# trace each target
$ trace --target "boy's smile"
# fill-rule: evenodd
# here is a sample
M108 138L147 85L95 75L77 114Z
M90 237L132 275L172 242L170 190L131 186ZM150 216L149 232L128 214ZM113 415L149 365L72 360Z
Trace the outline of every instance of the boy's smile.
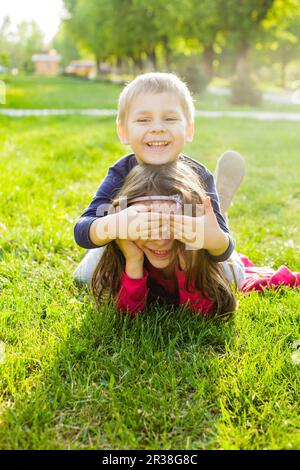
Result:
M179 156L183 149L185 142L192 140L193 134L193 124L188 124L178 97L173 93L163 92L165 93L141 93L132 100L127 113L125 126L119 125L118 130L119 136L122 143L126 143L130 145L139 163L154 164L165 164L176 160Z

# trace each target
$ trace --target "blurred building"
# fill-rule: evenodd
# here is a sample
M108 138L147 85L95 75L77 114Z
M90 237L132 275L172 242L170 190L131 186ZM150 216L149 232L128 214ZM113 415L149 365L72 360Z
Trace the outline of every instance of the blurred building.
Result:
M84 60L74 60L70 62L70 63L65 69L65 73L71 75L73 75L83 77L91 78L95 77L96 73L96 64L94 61Z
M34 62L35 70L35 75L58 75L60 70L59 69L59 64L61 57L56 51L57 50L52 49L52 50L35 54L32 57L32 61Z

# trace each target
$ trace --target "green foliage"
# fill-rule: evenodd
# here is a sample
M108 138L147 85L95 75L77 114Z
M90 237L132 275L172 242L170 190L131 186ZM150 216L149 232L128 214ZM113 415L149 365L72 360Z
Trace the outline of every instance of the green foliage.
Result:
M23 21L18 24L16 32L12 33L11 29L11 25L9 17L5 17L0 28L0 53L7 55L7 62L10 67L17 67L17 68L27 72L32 72L33 68L32 55L43 50L44 44L44 38L42 32L35 21Z
M260 65L280 63L282 68L282 82L285 82L285 70L288 63L299 58L299 23L300 5L298 0L255 0L251 1L221 0L174 0L170 3L163 0L80 0L63 0L68 14L54 43L63 57L63 66L83 53L84 57L92 55L98 64L103 61L122 69L122 73L137 73L149 70L160 70L171 71L175 57L182 53L189 55L197 53L204 75L210 80L216 72L226 73L227 77L233 73L237 73L242 64L251 72L251 54L258 46L262 54L255 53L255 61ZM43 47L34 24L20 25L18 35L13 38L9 24L9 19L5 18L0 28L0 52L8 52L10 65L30 71L32 67L30 56ZM199 74L198 65L191 64L192 74Z
M73 60L80 58L80 51L71 35L68 30L65 22L61 22L60 28L58 32L53 40L52 45L54 49L56 49L61 56L61 60L60 65L64 68Z

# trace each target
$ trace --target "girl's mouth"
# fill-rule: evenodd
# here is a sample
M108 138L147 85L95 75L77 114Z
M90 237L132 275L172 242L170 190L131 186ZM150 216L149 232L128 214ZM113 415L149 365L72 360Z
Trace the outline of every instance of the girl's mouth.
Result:
M153 250L149 248L147 248L151 253L154 256L161 259L168 258L170 255L172 250Z

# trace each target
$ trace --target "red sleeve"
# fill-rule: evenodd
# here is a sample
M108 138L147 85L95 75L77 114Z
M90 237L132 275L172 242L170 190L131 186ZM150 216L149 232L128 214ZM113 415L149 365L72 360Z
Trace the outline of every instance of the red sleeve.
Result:
M121 285L116 297L117 299L117 307L118 311L125 312L129 312L132 318L138 313L142 311L146 303L149 289L147 288L147 284L148 272L144 269L142 278L136 279L130 278L123 270L121 277Z
M201 293L195 289L194 282L192 283L191 288L192 292L188 292L185 287L186 271L182 271L177 268L176 271L178 283L179 293L179 304L182 305L188 304L192 310L196 311L200 311L203 316L211 313L213 308L213 304L212 300L204 298Z

